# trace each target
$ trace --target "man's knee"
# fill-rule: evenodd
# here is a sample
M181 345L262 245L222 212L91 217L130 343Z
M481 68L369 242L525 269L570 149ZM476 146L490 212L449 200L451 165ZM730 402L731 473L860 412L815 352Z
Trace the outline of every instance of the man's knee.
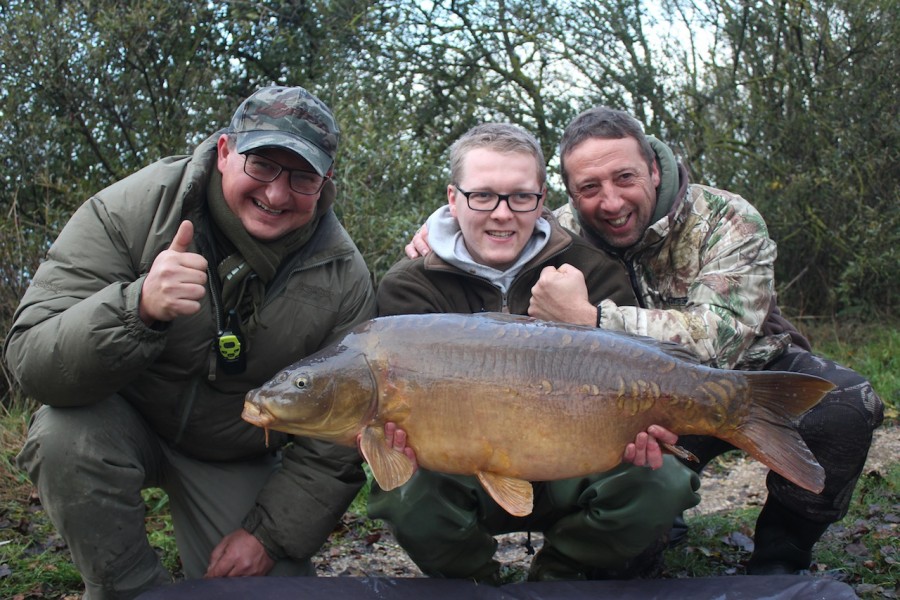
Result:
M146 463L152 460L156 440L130 406L120 399L119 403L107 401L91 406L75 408L41 407L34 416L25 445L18 458L18 464L25 469L38 489L43 507L67 543L91 597L133 597L143 590L171 580L147 540L144 521L144 507L140 494L146 480Z
M480 485L474 477L455 476L419 469L409 481L401 487L387 492L373 486L369 500L368 509L369 517L383 519L412 532L420 530L422 520L437 520L463 527L471 525L479 509L479 497Z
M423 572L431 576L471 578L490 582L499 565L491 560L496 548L496 542L482 521L487 498L476 478L442 474L419 469L412 479L400 488L386 492L374 487L370 496L368 511L370 517L384 519L389 523L397 540Z
M48 478L55 479L69 470L72 464L82 463L86 459L80 454L89 447L82 439L89 437L89 433L81 428L72 426L70 417L72 409L60 409L42 406L32 417L25 443L17 458L17 465L26 471L33 482L37 483L41 473L46 472Z
M803 416L799 424L800 434L826 472L826 495L836 494L847 481L855 479L863 468L872 440L874 430L881 421L882 410L879 399L876 414L871 413L872 403L862 401L868 396L859 388L851 390L834 390Z
M883 405L867 380L854 372L838 366L833 368L825 360L825 367L812 372L838 385L802 417L798 426L799 433L826 473L825 489L818 495L799 488L779 475L770 472L766 482L770 492L791 511L807 516L815 522L835 522L846 514L856 482L864 467L875 429L883 420ZM804 372L810 372L810 363L817 364L819 359L813 357L806 361Z
M673 516L699 503L700 498L696 492L700 485L699 476L671 456L665 456L663 465L660 469L652 470L648 468L625 465L610 473L603 476L588 487L579 499L579 504L599 514L608 514L613 511L634 514L655 514L672 512Z
M50 490L48 486L81 487L89 491L100 480L117 480L121 486L132 483L138 486L144 485L148 467L160 459L155 437L151 436L142 420L124 400L115 398L87 407L57 408L42 406L33 416L25 443L17 458L17 465L27 472L31 480L46 496Z
M652 546L661 544L675 517L684 510L698 503L699 476L679 463L672 457L666 457L663 468L652 471L644 467L623 466L595 478L580 494L575 511L560 519L545 531L545 541L570 560L590 568L620 568Z
M823 378L835 385L834 389L829 392L817 406L813 408L810 412L837 404L851 407L858 412L870 433L882 423L884 407L882 401L867 379L855 371L831 360L800 350L790 350L768 366L767 370L779 370L809 374Z

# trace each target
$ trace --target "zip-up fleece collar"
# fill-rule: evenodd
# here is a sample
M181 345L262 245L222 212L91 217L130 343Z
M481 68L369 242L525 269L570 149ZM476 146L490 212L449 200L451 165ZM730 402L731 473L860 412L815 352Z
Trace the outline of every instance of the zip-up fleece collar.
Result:
M509 286L525 265L540 253L549 241L551 229L550 223L542 217L536 221L534 232L513 265L503 271L479 263L472 258L464 244L458 220L451 215L449 205L444 205L433 213L427 220L429 239L433 252L446 262L465 272L489 281L505 294Z

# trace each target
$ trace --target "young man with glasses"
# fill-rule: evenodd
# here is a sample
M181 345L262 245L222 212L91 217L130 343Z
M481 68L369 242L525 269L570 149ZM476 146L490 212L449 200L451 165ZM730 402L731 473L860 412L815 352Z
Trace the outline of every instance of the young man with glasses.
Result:
M331 180L340 134L329 107L300 87L270 87L257 91L239 106L229 128L210 136L191 155L163 159L96 194L75 213L49 251L24 296L6 340L5 359L25 392L45 404L35 414L17 464L27 470L52 521L68 544L85 584L85 598L129 598L172 580L146 537L141 489L158 485L167 491L183 570L187 578L234 576L313 574L310 557L318 550L366 479L356 450L272 432L268 434L240 419L245 392L264 383L282 367L323 347L375 313L375 299L365 262L334 214L335 187Z
M654 470L626 464L608 473L573 479L535 484L535 510L527 517L513 517L497 505L484 491L475 477L434 473L420 468L406 485L386 493L374 486L369 501L369 517L387 520L404 549L425 574L438 577L468 578L489 583L500 583L500 565L493 557L497 544L493 535L517 531L544 532L544 545L534 559L529 574L530 580L592 579L651 575L660 564L663 537L675 515L698 502L696 476L669 456ZM534 136L513 125L486 124L473 128L453 144L450 151L450 182L447 188L447 203L428 219L429 241L434 251L420 259L400 261L385 276L377 289L378 314L507 312L527 315L532 289L544 269L571 265L584 272L596 301L611 297L626 306L635 302L624 268L614 259L561 228L543 207L546 175L544 157Z

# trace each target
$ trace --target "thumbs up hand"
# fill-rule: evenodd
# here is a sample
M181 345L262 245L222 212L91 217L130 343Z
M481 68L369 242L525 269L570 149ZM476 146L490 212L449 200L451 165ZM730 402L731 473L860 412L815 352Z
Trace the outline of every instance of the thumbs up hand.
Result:
M186 220L181 223L169 248L158 255L154 261L143 283L139 310L141 319L149 326L158 321L170 321L179 316L194 314L200 310L200 300L204 297L207 278L207 261L203 256L188 251L194 232L193 224Z

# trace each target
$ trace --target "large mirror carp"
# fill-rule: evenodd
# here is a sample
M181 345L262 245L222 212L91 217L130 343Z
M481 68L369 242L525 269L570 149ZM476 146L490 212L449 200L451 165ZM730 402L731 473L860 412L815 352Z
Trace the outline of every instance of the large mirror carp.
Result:
M414 472L408 457L384 444L383 424L390 420L406 431L420 467L439 472L476 475L489 494L510 514L525 515L532 509L532 481L556 480L606 471L620 463L626 445L653 423L677 433L715 436L740 448L796 484L818 494L824 487L824 472L795 429L794 421L834 386L815 376L782 372L754 372L713 369L679 357L674 345L600 329L546 322L526 317L486 313L405 315L378 318L362 323L338 342L282 370L272 380L247 394L242 418L258 426L353 446L361 433L360 447L378 484L386 491L404 484Z

